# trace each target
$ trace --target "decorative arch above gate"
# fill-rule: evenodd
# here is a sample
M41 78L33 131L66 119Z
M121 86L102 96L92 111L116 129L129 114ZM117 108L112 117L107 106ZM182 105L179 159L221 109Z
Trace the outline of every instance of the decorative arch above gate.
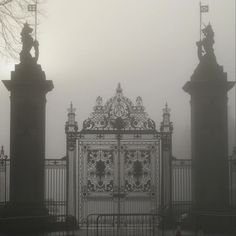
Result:
M114 130L114 123L117 118L121 118L124 123L124 130L155 130L156 126L154 121L148 117L142 102L142 97L138 96L134 105L131 100L124 96L120 84L118 84L116 91L116 95L107 101L104 106L100 95L96 100L96 104L92 113L90 117L83 122L83 130Z

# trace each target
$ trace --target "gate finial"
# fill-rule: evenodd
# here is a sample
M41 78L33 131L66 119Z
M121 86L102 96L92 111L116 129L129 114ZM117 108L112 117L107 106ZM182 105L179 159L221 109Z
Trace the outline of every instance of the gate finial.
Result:
M116 90L116 91L117 94L121 94L122 92L121 84L119 82Z
M0 159L4 160L2 159L7 159L8 157L9 156L5 155L4 148L5 147L1 146L0 157Z
M173 125L171 121L170 120L170 107L169 109L168 105L166 101L165 108L163 110L163 121L161 122L161 126L160 128L161 132L170 132L170 134L173 130Z

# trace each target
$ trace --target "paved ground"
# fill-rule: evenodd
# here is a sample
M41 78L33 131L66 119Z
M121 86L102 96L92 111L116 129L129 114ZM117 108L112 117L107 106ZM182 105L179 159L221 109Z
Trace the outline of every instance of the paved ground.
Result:
M136 231L136 232L125 234L121 232L119 233L121 234L111 234L111 236L125 236L123 235L132 236L153 236L152 232L141 232ZM171 230L163 232L156 233L153 235L158 236L175 236L175 232L174 230ZM81 230L74 235L76 236L87 236L86 231L87 230ZM193 232L185 231L183 231L181 236L195 236ZM104 232L104 234L99 234L99 236L110 236L109 232ZM96 236L96 233L91 233L87 235L90 236Z
M63 232L59 233L48 234L42 235L44 236L96 236L96 233L91 233L91 232L87 235L87 234L86 230L80 230L76 232L61 233ZM141 232L138 233L138 232L127 234L125 235L129 236L175 236L175 235L174 231L166 231L162 234L163 233L157 233L154 235L151 232L147 234L144 234ZM124 236L125 234L121 232L119 233L121 234L114 234L107 232L102 233L104 234L99 234L99 236ZM184 231L181 236L194 236L194 234L190 232Z
M140 231L139 233L138 231L136 232L125 234L121 232L118 234L110 232L110 234L108 231L101 233L99 233L99 236L125 236L123 235L130 236L175 236L175 231L173 230L169 230L162 233L160 232L153 235L152 232L147 232L143 233ZM87 231L85 229L81 229L81 230L74 232L69 232L65 234L61 233L57 233L44 235L45 236L96 236L96 231L90 231L87 235ZM183 231L181 236L194 236L196 235L192 232L188 231ZM224 236L226 235L221 235Z
M141 231L132 233L125 234L121 232L118 234L110 232L110 233L107 231L102 233L99 233L99 236L171 236L175 236L175 231L173 230L167 230L164 232L155 233L154 235L151 233L153 232L143 233ZM86 229L82 229L72 232L57 232L53 233L37 234L27 234L27 236L97 236L96 231L90 231L87 235L87 233ZM201 233L197 235L193 232L189 231L182 231L181 234L181 236L236 236L236 234L201 234ZM0 233L0 236L25 236L25 234L13 234L9 235Z
M86 230L80 230L74 233L70 232L72 233L65 234L59 233L55 234L45 235L44 236L96 236L96 232L95 234L89 234L87 235ZM165 231L164 233L155 234L155 236L175 236L175 232L170 230L169 231ZM196 236L236 236L236 235L230 234L232 235L226 234L199 234ZM197 235L193 232L187 231L182 231L181 234L181 236L195 236ZM140 232L141 233L129 234L126 236L153 236L153 234L144 234L144 235ZM100 233L99 236L125 236L122 233L118 235L116 234L110 234L107 232L101 235Z

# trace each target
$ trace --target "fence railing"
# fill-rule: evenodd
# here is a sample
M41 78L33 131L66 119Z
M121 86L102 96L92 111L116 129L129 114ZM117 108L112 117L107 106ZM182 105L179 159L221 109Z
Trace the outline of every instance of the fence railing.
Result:
M236 208L236 159L230 159L229 162L229 182L230 198L230 203L232 207Z
M67 170L68 166L67 161L66 159L46 159L45 162L45 206L46 206L48 210L50 215L67 215L67 206L68 208L67 199L67 185L68 187L67 180Z
M64 216L68 215L68 172L68 164L66 159L45 159L45 204L50 214L51 215L60 216L64 215ZM173 160L172 165L172 208L172 213L175 219L179 219L189 213L192 198L191 193L192 189L191 182L191 160ZM0 160L0 206L5 205L9 200L10 172L10 159L4 158ZM236 208L236 159L229 159L229 175L230 203L233 208Z
M142 236L159 236L164 235L164 223L161 215L153 214L101 214L97 215L93 214L87 217L87 221L86 234L88 236Z
M68 187L67 180L67 169L68 167L66 159L45 159L45 205L48 210L49 214L57 217L59 221L66 219L60 216L67 216L67 185ZM1 159L0 162L0 206L4 206L9 200L10 173L10 159Z
M0 205L4 205L5 203L9 201L9 195L10 177L10 160L8 159L0 159Z
M172 199L173 203L176 202L191 202L192 200L192 161L188 159L176 159L172 161ZM230 206L234 208L236 208L236 159L230 159L228 160L229 178L229 197Z
M172 161L172 200L175 202L187 202L192 201L192 161L188 159L176 159Z

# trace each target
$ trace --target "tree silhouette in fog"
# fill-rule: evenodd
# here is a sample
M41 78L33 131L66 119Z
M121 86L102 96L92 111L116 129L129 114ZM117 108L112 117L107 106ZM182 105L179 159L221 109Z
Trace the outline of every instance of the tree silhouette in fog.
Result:
M6 58L17 58L19 54L21 41L19 37L20 32L24 23L27 21L33 22L34 17L32 12L27 11L30 4L35 4L35 0L0 0L0 56ZM38 0L38 3L40 3L44 0Z

